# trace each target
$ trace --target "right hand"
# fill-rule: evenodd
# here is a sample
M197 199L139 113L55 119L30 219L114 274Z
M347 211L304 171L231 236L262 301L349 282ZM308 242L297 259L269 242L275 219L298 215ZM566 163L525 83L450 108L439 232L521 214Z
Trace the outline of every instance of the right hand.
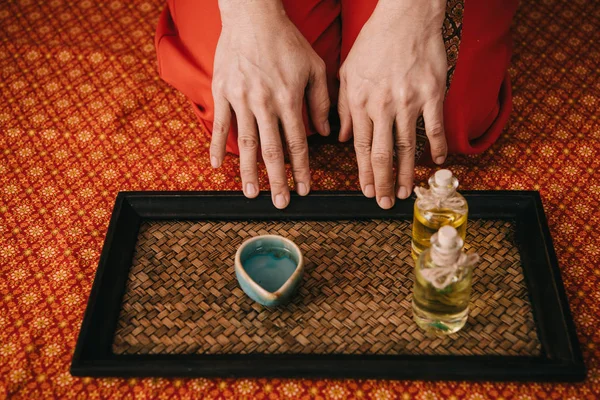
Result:
M305 91L308 102L308 112L315 127L320 134L326 136L330 131L328 120L330 102L327 90L325 64L286 15L281 4L267 3L243 2L227 2L228 6L221 4L222 31L216 49L212 89L215 106L215 113L210 151L212 167L221 166L226 150L226 141L230 126L233 108L237 120L241 178L245 196L252 198L258 196L257 152L260 144L270 183L273 204L281 210L289 204L290 198L285 169L282 141L283 136L288 148L296 190L299 195L306 195L310 192L311 178L308 159L307 135L302 113Z

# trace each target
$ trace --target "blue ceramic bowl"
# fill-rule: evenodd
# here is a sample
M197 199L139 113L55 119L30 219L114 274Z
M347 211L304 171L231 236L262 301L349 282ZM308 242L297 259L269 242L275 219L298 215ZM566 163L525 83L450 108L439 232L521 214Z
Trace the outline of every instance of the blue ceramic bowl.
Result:
M241 288L251 299L265 306L277 306L289 301L301 282L304 271L304 263L302 254L298 246L288 239L275 235L265 235L252 238L246 241L238 248L235 258L235 270L237 279Z

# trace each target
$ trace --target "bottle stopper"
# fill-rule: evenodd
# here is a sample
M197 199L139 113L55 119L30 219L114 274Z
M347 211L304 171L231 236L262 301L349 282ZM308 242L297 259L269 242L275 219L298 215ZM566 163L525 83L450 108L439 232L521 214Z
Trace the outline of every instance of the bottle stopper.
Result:
M448 265L453 264L457 260L461 253L463 241L458 234L457 230L451 226L447 225L440 228L430 239L432 244L431 255L434 262L439 265Z
M459 238L457 230L451 226L447 225L442 227L438 230L438 243L442 248L447 249L451 249L457 247Z
M452 186L453 182L452 180L453 176L452 172L450 170L446 169L441 169L434 174L434 180L435 184L439 186L444 187Z

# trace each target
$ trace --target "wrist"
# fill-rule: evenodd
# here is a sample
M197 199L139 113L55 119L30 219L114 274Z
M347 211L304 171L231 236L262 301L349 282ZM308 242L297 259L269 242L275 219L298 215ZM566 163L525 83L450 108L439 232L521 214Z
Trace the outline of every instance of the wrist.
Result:
M281 0L219 0L218 3L220 11L222 23L225 24L230 22L235 23L249 19L255 19L256 17L271 18L278 18L285 17L285 11L283 6Z
M446 0L379 0L373 15L380 22L387 23L405 28L409 28L418 32L429 31L439 32L442 27L445 15L446 5Z

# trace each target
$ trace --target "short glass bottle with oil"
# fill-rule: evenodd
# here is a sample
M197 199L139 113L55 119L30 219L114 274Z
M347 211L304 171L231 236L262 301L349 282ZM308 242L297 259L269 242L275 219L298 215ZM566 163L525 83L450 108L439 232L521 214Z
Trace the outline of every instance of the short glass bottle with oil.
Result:
M415 262L422 252L430 247L430 237L443 226L449 225L456 228L460 237L465 241L468 212L468 207L466 199L456 191L459 183L457 178L453 176L452 172L444 168L436 172L429 180L429 189L419 187L415 188L416 200L414 206L414 213L412 237L412 255Z
M421 254L416 264L412 303L413 317L418 326L428 332L440 335L453 334L463 328L468 318L472 281L472 271L479 258L475 253L465 254L462 250L464 243L456 229L448 225L443 227L431 237L431 247Z

